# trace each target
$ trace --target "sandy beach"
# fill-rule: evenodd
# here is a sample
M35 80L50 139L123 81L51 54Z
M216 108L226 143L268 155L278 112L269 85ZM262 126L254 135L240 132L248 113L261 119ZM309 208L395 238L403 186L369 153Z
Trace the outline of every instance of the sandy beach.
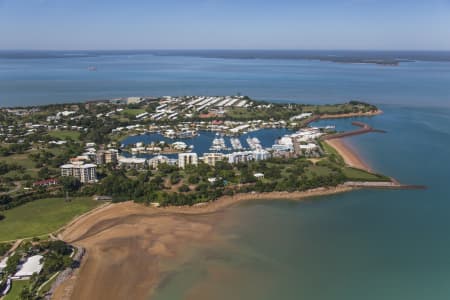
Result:
M295 200L304 200L305 198L346 192L353 189L349 187L339 186L335 188L321 188L308 191L291 193L283 192L248 194L241 194L223 197L213 202L189 207L173 207L159 208L147 207L130 201L102 207L71 222L60 235L63 240L84 247L87 251L80 269L76 271L73 277L58 287L52 299L149 299L153 291L168 274L161 267L161 260L173 258L179 255L187 244L194 242L207 242L215 239L214 226L223 216L222 211L226 208L244 201L284 199Z
M368 164L364 161L361 158L358 154L345 143L344 139L332 139L330 140L326 140L325 142L335 149L343 158L346 164L352 167L364 170L370 172L372 172L372 170Z

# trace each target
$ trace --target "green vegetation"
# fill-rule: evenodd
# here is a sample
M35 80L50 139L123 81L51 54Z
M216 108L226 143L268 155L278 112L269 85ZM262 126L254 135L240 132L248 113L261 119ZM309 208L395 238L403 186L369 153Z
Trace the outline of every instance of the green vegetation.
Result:
M16 280L14 281L13 281L10 292L4 297L4 300L14 300L21 299L21 296L22 290L30 288L29 287L30 280Z
M147 111L145 109L137 108L127 108L121 112L122 114L123 115L130 118L134 118L138 115L143 113Z
M182 169L164 164L159 166L159 170L144 169L140 170L115 169L110 166L102 166L97 169L99 182L95 184L84 185L72 177L60 178L59 166L82 153L87 142L93 142L103 149L113 141L119 142L125 135L147 130L148 125L156 125L155 131L167 128L176 129L182 124L193 130L205 130L210 120L229 121L245 121L256 120L273 121L266 126L300 128L310 120L325 114L363 113L376 110L376 106L356 101L341 104L323 105L310 105L287 103L272 103L252 100L246 96L246 107L229 106L222 108L210 107L199 112L183 100L170 102L165 99L148 99L140 103L129 104L105 102L61 104L50 105L14 111L0 110L0 223L0 239L6 240L46 234L58 228L75 216L93 208L98 203L86 198L75 199L68 203L61 198L66 192L75 197L89 197L95 194L109 196L118 201L133 199L142 203L158 202L162 205L189 205L216 199L221 196L242 192L299 191L319 187L337 185L347 180L386 180L386 177L346 167L342 158L331 146L321 142L321 150L313 155L317 159L309 160L305 157L273 158L265 161L251 162L234 165L219 163L214 167L202 163ZM174 119L165 116L157 120L150 118L137 120L136 116L145 112L153 113L162 102L179 115ZM54 187L33 186L34 181L58 177L60 183ZM305 113L312 113L311 118L290 122L290 118ZM48 142L55 139L66 140L67 144L57 145ZM54 130L54 128L77 128L81 130ZM60 111L72 111L70 116L61 115ZM264 178L255 178L254 173L264 173ZM129 129L135 127L130 125L140 125L139 129Z
M0 243L0 256L2 256L7 253L7 251L11 248L12 244L10 243Z
M58 130L54 131L50 131L48 135L56 139L63 140L69 140L78 141L80 138L80 132L76 131L68 130Z
M48 280L48 282L44 282L46 283L40 288L39 293L38 291L40 297L43 297L51 288L53 284L56 280L58 278L59 272L57 272L50 276L51 280Z
M13 162L18 165L21 166L26 169L33 168L35 167L35 165L31 159L30 160L27 153L23 153L21 154L14 154L7 156L0 157L0 162L3 163L8 163Z
M367 172L366 171L350 167L345 167L344 169L343 167L343 172L347 179L351 181L390 181L390 178L386 176Z
M281 104L261 102L256 103L260 105L244 108L235 107L227 109L226 114L226 119L237 120L235 121L258 120L282 120L287 121L292 117L304 113L311 113L316 116L327 114L364 113L377 110L376 106L357 101L352 101L342 104L318 105L290 104Z
M22 238L45 235L54 231L61 227L75 217L84 213L90 210L99 204L90 198L73 198L70 202L66 202L64 198L48 198L34 201L3 212L5 219L0 221L0 236L2 241L12 240Z
M39 300L44 299L42 294L51 287L51 283L54 279L50 280L54 274L74 265L70 255L73 251L71 246L62 241L40 241L36 239L32 243L29 241L24 242L16 250L13 256L8 259L7 267L5 268L4 272L0 277L0 279L5 279L16 272L19 261L34 255L39 254L43 256L43 268L39 274L36 273L31 276L29 280L13 280L12 285L12 289L8 294L5 299L22 299Z

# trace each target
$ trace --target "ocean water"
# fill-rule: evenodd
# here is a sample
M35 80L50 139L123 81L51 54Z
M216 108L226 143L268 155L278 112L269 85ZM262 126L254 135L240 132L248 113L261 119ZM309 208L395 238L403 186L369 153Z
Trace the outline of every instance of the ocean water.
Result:
M395 67L370 64L351 64L299 59L289 59L288 55L273 55L268 59L259 58L249 59L238 59L242 54L231 52L226 59L211 57L200 57L176 52L169 56L154 53L128 52L109 52L102 54L91 52L82 53L62 52L53 53L31 52L13 55L0 52L0 106L27 105L129 96L194 95L227 95L240 93L258 99L278 101L293 101L305 103L334 103L355 99L359 99L378 104L393 104L449 106L450 83L450 54L446 52L445 61L430 61L434 57L413 62L404 62ZM409 59L411 54L399 52L390 55ZM88 71L89 66L95 66L97 71ZM443 54L437 53L434 59L439 59Z
M360 153L376 171L392 176L405 183L426 185L429 189L422 191L398 191L364 190L312 199L303 202L273 201L244 203L221 212L215 226L218 239L208 244L196 243L185 250L189 257L179 261L172 259L173 272L156 291L153 299L297 299L318 300L341 299L349 300L372 299L450 299L450 63L429 60L401 63L397 68L370 64L347 64L296 59L247 59L186 56L159 56L147 53L114 54L61 57L8 58L0 56L0 106L27 105L134 95L226 95L240 92L254 98L307 103L340 102L356 98L378 104L384 111L383 115L362 119L377 128L387 130L386 134L373 133L348 139L348 143ZM351 129L351 120L327 120L319 124L333 124L342 129ZM98 68L96 72L86 71L92 64Z
M155 299L343 299L347 300L372 299L450 299L450 234L450 191L449 187L450 169L450 109L418 108L383 106L384 115L371 118L357 118L389 132L385 134L374 133L351 138L348 142L359 150L375 170L395 177L402 182L427 185L428 189L424 191L398 191L362 190L344 194L316 198L301 202L282 201L264 202L249 202L227 209L225 218L217 225L219 234L223 239L220 243L208 245L197 245L198 249L188 263L181 264L168 281L156 293ZM323 124L334 123L339 128L350 128L351 119L318 122Z

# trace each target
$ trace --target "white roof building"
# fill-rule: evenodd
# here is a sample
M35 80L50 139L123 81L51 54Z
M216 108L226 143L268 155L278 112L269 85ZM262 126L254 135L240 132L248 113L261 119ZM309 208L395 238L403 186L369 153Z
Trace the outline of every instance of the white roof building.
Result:
M25 263L21 266L19 270L14 276L14 277L18 278L29 277L33 275L35 273L40 273L43 267L43 262L42 264L41 260L43 257L42 255L37 255L27 258L27 259Z

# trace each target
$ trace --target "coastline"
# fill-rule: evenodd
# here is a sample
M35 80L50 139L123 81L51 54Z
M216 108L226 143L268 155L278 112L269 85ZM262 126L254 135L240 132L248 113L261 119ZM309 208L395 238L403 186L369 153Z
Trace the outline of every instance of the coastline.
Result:
M223 196L216 200L191 206L146 207L131 201L113 204L103 205L92 211L73 220L61 229L58 236L65 241L85 248L87 253L80 267L73 276L56 289L53 300L64 294L65 299L84 299L94 295L96 299L121 299L125 297L136 299L148 299L167 274L159 269L160 259L178 257L182 254L180 249L189 242L212 240L214 225L221 216L220 212L232 206L251 200L279 200L302 201L308 198L347 192L360 188L356 186L342 184L336 187L325 187L299 192L244 193L231 196ZM324 141L340 154L348 166L372 172L368 164L340 138ZM380 109L374 112L336 115L322 115L318 119L328 119L373 116L383 113ZM111 278L108 274L120 272L124 275ZM133 284L120 288L121 284L124 280ZM147 266L141 266L143 260ZM122 249L119 254L116 249ZM111 265L111 259L116 263ZM128 275L132 272L133 276Z
M378 109L375 111L371 111L364 113L358 112L354 113L336 114L324 114L319 116L319 119L339 119L343 118L362 117L367 117L376 116L384 113L382 110Z
M326 143L337 151L340 156L344 159L345 164L351 167L359 169L372 173L373 171L366 161L364 161L359 154L346 143L344 139L339 138L335 139L324 140L325 144Z
M164 278L169 275L166 270L161 270L160 265L161 259L178 257L183 254L183 248L190 243L195 242L215 241L214 226L223 216L220 212L231 206L251 200L282 200L303 201L308 198L347 192L356 189L348 186L341 185L336 187L322 188L301 192L282 192L237 194L233 196L223 196L215 201L191 206L149 207L130 201L107 205L73 220L59 235L64 241L84 247L87 251L80 268L57 288L51 299L122 299L126 298L135 299L148 299ZM131 284L121 285L125 281Z

